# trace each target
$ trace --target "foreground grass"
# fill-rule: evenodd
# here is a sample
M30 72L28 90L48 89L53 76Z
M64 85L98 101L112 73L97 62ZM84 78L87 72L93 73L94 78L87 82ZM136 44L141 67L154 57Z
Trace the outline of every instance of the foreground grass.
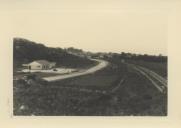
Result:
M157 89L145 78L141 75L120 62L111 62L112 64L108 67L104 69L93 74L78 77L50 83L39 81L33 81L30 86L25 86L25 83L20 83L14 80L14 115L40 115L49 116L54 115L83 116L87 115L92 116L116 116L139 115L145 115L160 116L167 115L167 94L163 94L159 93ZM124 77L124 83L112 93L111 90L116 87Z
M95 114L91 112L89 112L91 108L87 106L91 106L89 102L90 102L94 101L103 96L107 94L102 94L95 92L98 90L107 90L112 87L112 85L116 83L114 82L119 82L120 77L124 76L124 72L125 68L123 68L124 70L117 71L119 70L112 70L113 66L109 66L109 67L90 75L83 76L75 78L73 78L61 81L48 83L46 82L42 83L38 82L34 82L30 87L25 88L23 84L19 83L16 81L14 81L14 114L17 115L32 115L30 114L37 115L76 115ZM90 90L94 90L94 92L86 92L78 90L83 88L85 88ZM20 109L22 105L26 108L24 110L20 110ZM91 109L96 112L94 113L99 113L99 110ZM122 71L123 74L119 75L120 71ZM73 87L75 88L76 86L76 91Z

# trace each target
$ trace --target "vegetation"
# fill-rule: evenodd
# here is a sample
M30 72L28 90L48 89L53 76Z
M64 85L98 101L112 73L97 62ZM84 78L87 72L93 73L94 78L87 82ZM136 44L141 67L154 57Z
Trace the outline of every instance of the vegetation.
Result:
M120 54L116 53L112 53L112 57L116 59L121 59L130 60L134 61L132 60L136 61L140 61L155 62L167 62L167 56L162 56L161 54L157 56L155 55L142 54L138 54L128 53L123 52Z
M35 60L45 59L46 60L56 62L58 66L63 66L77 68L81 67L86 67L91 65L95 65L96 62L90 60L86 58L84 58L70 54L65 50L60 48L53 48L47 47L42 44L35 43L35 42L20 38L14 38L13 42L14 44L13 51L14 49L14 58L13 56L14 62L14 67L15 69L22 66L22 64L25 64Z
M74 67L80 67L80 68L96 64L97 63L90 60L85 56L90 56L94 58L100 58L109 61L109 66L92 74L76 77L54 82L47 82L42 80L41 77L46 76L51 76L56 75L51 73L46 74L42 73L26 73L14 72L13 91L14 111L14 115L33 115L54 116L56 115L61 116L65 115L72 116L126 116L134 115L139 116L167 116L167 92L164 94L160 93L151 82L133 69L128 67L126 63L132 63L143 66L156 72L164 77L167 77L167 57L161 55L157 56L147 55L139 55L128 53L97 53L85 52L80 49L70 48L65 49L57 48L50 48L25 39L15 38L14 41L14 71L24 63L28 63L37 59L45 59L51 61L55 61L59 65Z
M49 116L53 115L84 116L97 116L118 116L139 115L141 116L146 115L159 116L163 115L167 115L167 94L161 94L146 78L139 75L133 69L127 68L126 64L122 63L121 60L113 59L108 60L112 64L106 68L95 73L87 75L55 82L49 82L42 81L38 79L33 81L31 86L26 86L26 82L14 81L14 115L45 115ZM119 83L124 78L124 82L118 87ZM116 89L113 91L111 90Z
M106 58L105 56L105 59L112 62L112 63L116 63L118 64L123 60L127 62L128 63L130 63L142 66L151 70L157 73L163 77L167 78L167 56L163 56L161 55L157 56L151 55L145 55L147 54L143 55L139 54L139 55L128 53L124 53L124 52L120 54L116 54L114 53L111 58Z

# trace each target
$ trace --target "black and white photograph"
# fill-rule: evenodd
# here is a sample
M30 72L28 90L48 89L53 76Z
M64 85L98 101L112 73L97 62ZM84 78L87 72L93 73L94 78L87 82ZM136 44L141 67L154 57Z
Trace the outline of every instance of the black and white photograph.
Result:
M86 128L146 128L180 128L181 124L181 102L178 101L181 97L181 80L180 76L181 72L180 44L181 40L181 0L66 0L0 0L0 107L0 127L13 128L22 128L26 127L41 128Z
M91 8L80 8L66 9L57 11L52 9L51 11L37 11L17 12L13 18L14 29L15 33L12 38L13 48L13 115L16 116L167 116L168 100L167 96L168 92L167 51L168 16L164 9L142 9L138 8L121 10L113 1L112 5L103 6L99 3Z

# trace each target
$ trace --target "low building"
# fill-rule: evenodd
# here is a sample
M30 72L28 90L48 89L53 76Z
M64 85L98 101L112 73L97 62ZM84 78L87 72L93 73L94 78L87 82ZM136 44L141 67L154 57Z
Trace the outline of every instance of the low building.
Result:
M36 60L28 64L23 64L23 66L25 66L30 70L45 70L53 68L57 65L56 64L55 62L50 62L46 60Z

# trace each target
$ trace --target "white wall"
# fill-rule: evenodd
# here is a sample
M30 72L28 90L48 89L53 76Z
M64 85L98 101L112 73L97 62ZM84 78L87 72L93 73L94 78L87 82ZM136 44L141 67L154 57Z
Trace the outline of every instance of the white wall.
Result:
M42 69L42 65L36 62L33 62L28 65L31 66L31 70L41 70Z

